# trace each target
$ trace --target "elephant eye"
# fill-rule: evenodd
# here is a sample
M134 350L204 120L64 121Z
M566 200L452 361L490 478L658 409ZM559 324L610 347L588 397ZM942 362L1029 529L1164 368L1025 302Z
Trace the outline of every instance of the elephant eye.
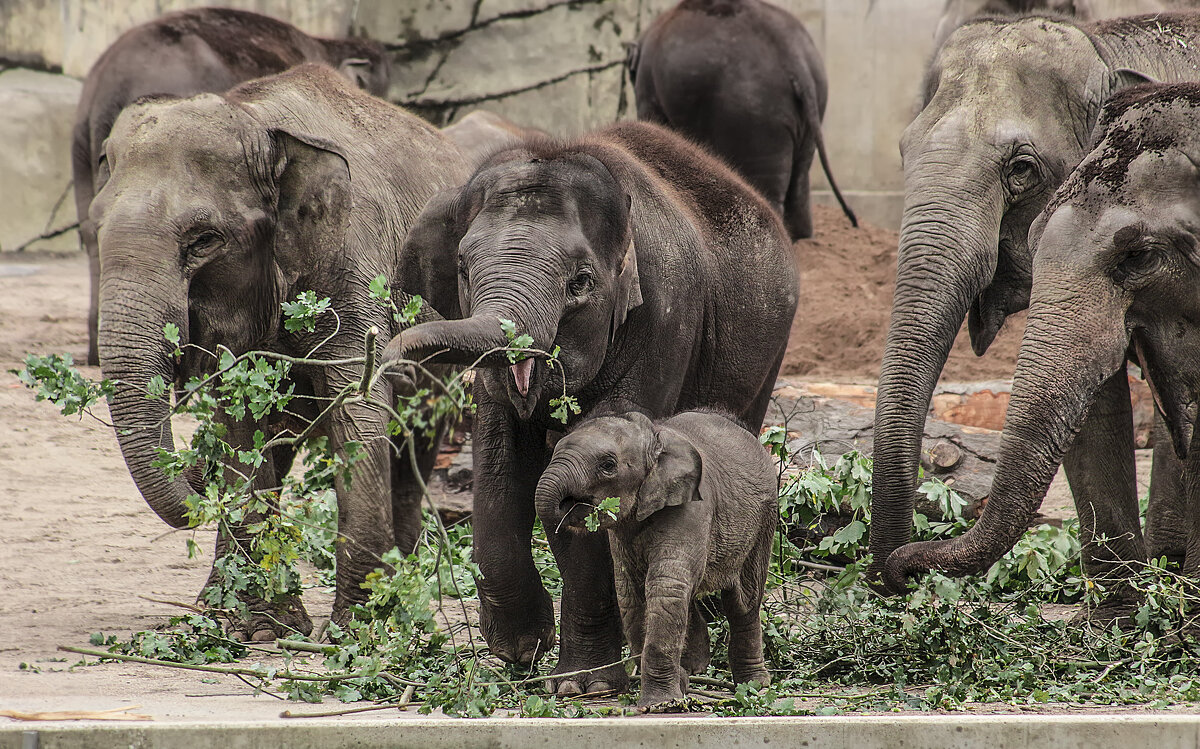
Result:
M1040 168L1037 161L1029 156L1018 156L1008 163L1005 176L1009 192L1015 197L1037 186L1042 180Z
M468 281L469 277L468 267L465 259L460 255L458 259L458 272L464 283Z
M594 287L594 280L590 272L586 271L582 271L569 281L567 287L569 293L573 296L579 297L591 291Z
M219 248L224 245L225 239L219 232L212 230L202 230L188 237L185 242L185 248L188 255L193 256L203 255Z
M600 462L598 467L603 474L611 476L616 473L618 465L615 456L610 454L603 457Z
M1162 264L1162 253L1155 248L1144 246L1128 251L1116 266L1116 275L1119 282L1133 281L1154 273Z

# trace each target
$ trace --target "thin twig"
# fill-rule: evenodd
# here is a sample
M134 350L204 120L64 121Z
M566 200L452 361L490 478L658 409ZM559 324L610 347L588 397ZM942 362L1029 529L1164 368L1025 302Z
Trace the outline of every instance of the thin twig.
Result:
M172 668L225 674L250 676L262 679L268 679L268 670L239 667L216 666L201 664L188 664L110 652L96 649L62 645L58 645L56 649L106 659L133 662ZM303 674L285 671L275 673L273 678L296 681L333 682L367 677L373 675L369 669L345 674Z

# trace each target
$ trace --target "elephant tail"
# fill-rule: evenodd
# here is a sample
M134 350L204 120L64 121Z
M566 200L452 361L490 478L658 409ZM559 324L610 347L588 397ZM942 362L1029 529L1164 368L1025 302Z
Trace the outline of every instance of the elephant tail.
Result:
M802 87L793 80L793 89L808 128L813 135L821 165L834 195L846 216L854 227L859 227L856 215L844 198L838 187L831 170L828 160L823 138L821 117L817 109L816 102L811 94L806 95Z

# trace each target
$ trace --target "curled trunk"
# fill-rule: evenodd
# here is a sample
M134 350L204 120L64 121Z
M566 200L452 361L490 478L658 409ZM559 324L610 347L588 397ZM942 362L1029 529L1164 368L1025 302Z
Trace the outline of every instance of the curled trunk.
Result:
M878 386L875 425L872 518L870 541L874 572L880 573L890 553L910 540L922 436L933 391L967 310L994 273L1003 205L998 185L982 196L969 184L942 187L936 194L908 194L901 236L895 297ZM921 184L929 181L910 176L905 181Z
M181 529L189 525L185 501L192 489L182 477L170 478L153 464L159 448L174 449L169 404L163 398L146 398L147 383L157 375L169 389L174 379L174 366L162 331L165 323L172 322L186 331L182 313L171 314L164 310L178 310L179 301L172 300L167 290L150 286L106 280L101 289L99 348L103 376L114 382L114 394L110 408L112 420L122 453L136 486L152 509L171 526Z
M1082 289L1059 301L1032 306L1016 372L1002 440L1000 457L987 506L979 520L965 535L949 540L909 544L892 553L886 564L885 579L889 589L903 589L908 578L936 568L956 577L983 572L1010 550L1023 534L1036 513L1066 452L1082 424L1098 388L1122 367L1127 344L1122 315L1087 311L1080 300L1096 292Z

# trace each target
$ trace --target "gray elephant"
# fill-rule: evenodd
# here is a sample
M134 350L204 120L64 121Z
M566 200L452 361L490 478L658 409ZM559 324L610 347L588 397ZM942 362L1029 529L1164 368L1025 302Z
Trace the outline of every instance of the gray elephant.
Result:
M842 196L829 167L821 129L827 98L827 81L820 54L802 23L784 10L759 0L683 0L657 18L629 51L627 66L635 91L638 119L671 127L709 148L735 168L783 217L793 240L813 236L809 173L816 152L834 194L853 225L858 221Z
M1197 189L1200 159L1200 84L1143 85L1116 94L1103 109L1092 151L1057 192L1030 232L1038 247L1033 262L1033 285L1027 326L1018 361L993 487L986 510L973 528L952 541L911 544L896 550L886 562L890 584L899 586L909 576L933 568L961 575L984 571L1019 539L1041 502L1061 460L1086 419L1087 410L1114 372L1123 376L1127 355L1139 361L1170 434L1161 442L1183 462L1153 478L1174 483L1194 509L1200 482L1200 448L1193 437L1200 392L1200 307L1195 291L1200 285L1200 193ZM1194 522L1196 512L1175 508L1171 515L1152 512L1159 497L1152 495L1148 534L1167 536L1188 576L1200 574L1200 529Z
M73 184L81 239L89 258L91 275L88 364L98 364L97 329L99 266L94 221L89 220L89 206L98 188L96 167L104 141L122 109L145 95L171 95L185 97L207 92L220 93L244 81L280 72L304 62L323 62L335 68L354 83L376 95L386 96L391 73L383 45L362 39L327 39L310 37L291 25L257 13L223 8L199 8L172 13L123 33L98 59L86 78L77 108L72 143Z
M624 632L633 654L640 654L641 688L639 707L646 708L684 698L690 674L704 670L708 660L707 625L694 604L696 596L720 592L723 608L730 621L729 661L735 682L771 683L764 659L760 611L778 513L776 468L756 438L732 417L713 411L689 411L655 423L639 412L585 421L559 441L536 490L536 507L545 527L567 526L585 534L586 518L598 514L599 527L608 531ZM611 514L597 513L602 501L619 497L619 509Z
M509 662L531 663L555 644L555 613L530 554L535 488L548 458L547 438L564 427L554 414L572 419L636 410L655 418L697 407L723 408L756 430L761 424L785 349L797 301L796 261L782 223L767 203L724 165L676 134L647 123L621 123L575 140L530 139L485 161L465 186L434 198L414 227L410 242L433 245L425 254L457 253L457 263L436 271L458 280L458 295L433 305L447 320L414 326L392 341L385 356L467 363L479 360L484 367L475 381L474 559L480 568L481 627L492 652ZM555 680L551 686L562 695L624 687L628 677L620 665L622 639L607 541L601 534L577 535L546 529L563 579L561 645L556 673L595 669L591 673ZM514 362L495 351L510 344L500 320L512 322L511 332L530 336L534 350L560 351L553 368L542 355Z
M870 546L875 574L881 572L889 553L910 539L922 430L934 386L965 316L975 352L983 354L1008 316L1028 305L1033 255L1027 231L1056 188L1081 159L1101 106L1121 88L1150 79L1170 81L1200 77L1200 45L1178 43L1200 35L1200 14L1177 13L1119 19L1080 26L1063 19L981 20L964 25L942 46L925 80L922 109L901 139L906 189L893 311L879 378L874 445L874 490ZM1101 389L1064 461L1083 531L1085 570L1108 584L1112 600L1092 614L1099 619L1125 612L1131 603L1119 583L1130 561L1147 557L1136 502L1130 398L1126 376L1118 372ZM1166 491L1166 482L1155 481L1156 491ZM1168 551L1152 539L1156 553Z
M99 340L103 375L117 383L110 410L121 450L137 487L156 514L175 527L187 526L185 499L192 489L183 478L170 479L155 466L156 449L173 445L166 401L146 397L146 384L155 377L178 384L214 365L201 351L264 349L301 357L319 348L319 356L334 360L362 356L365 331L376 325L385 337L398 331L392 316L369 297L368 282L383 273L397 290L437 296L437 290L412 285L432 259L407 256L401 250L406 233L430 194L465 180L466 166L457 151L433 126L354 87L327 67L308 63L279 75L248 82L222 95L205 94L188 99L154 99L133 104L119 116L99 161L99 190L91 206L101 257ZM366 595L359 585L392 545L411 550L420 530L420 492L407 460L394 463L384 435L387 418L378 408L360 404L335 411L321 426L337 446L355 440L364 446L348 480L337 481L339 534L350 542L337 544L337 584L333 615L340 620ZM288 410L311 419L326 400L361 377L361 366L294 367L291 378L299 395ZM276 636L284 626L303 631L312 628L298 599L276 608L251 600L254 615L240 633L256 639ZM321 315L313 332L285 330L280 305L308 289L331 300L338 317ZM280 426L219 414L231 446L247 450L257 429L269 434ZM255 488L273 487L288 470L293 456L281 448L257 472L231 461L226 467L255 473ZM165 323L177 325L185 352L178 364L162 334ZM436 449L421 448L423 470L431 468ZM390 384L380 382L374 397L391 398Z

